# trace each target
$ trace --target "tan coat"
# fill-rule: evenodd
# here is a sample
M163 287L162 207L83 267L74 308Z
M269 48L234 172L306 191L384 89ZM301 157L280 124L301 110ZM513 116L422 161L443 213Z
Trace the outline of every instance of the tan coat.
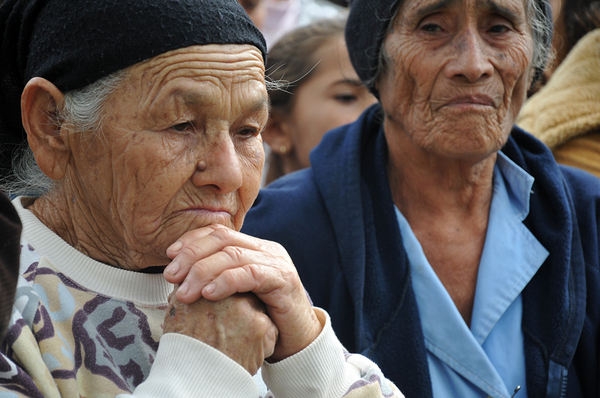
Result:
M560 163L577 167L588 171L600 177L600 29L596 29L582 38L556 70L547 84L526 102L517 120L517 125L536 136L552 150L556 159Z

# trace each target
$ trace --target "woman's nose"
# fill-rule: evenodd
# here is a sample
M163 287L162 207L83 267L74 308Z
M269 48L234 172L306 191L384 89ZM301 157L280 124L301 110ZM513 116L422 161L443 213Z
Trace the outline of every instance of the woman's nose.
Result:
M451 78L462 78L472 83L477 82L479 79L492 76L494 71L494 67L489 58L487 45L482 37L475 31L470 29L466 29L458 34L454 39L452 45L453 57L451 62L447 66L447 75Z
M234 143L232 138L228 132L223 132L218 138L210 140L200 153L195 171L192 177L193 184L197 186L212 186L218 193L228 193L233 192L240 188L243 180L242 165Z

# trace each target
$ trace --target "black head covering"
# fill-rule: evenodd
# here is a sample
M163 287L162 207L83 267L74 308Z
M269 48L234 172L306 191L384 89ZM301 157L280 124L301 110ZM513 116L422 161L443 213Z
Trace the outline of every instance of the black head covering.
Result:
M9 168L13 149L24 142L25 136L21 123L20 97L26 83L32 78L38 76L48 79L63 92L82 88L112 73L171 50L195 45L214 44L249 44L257 46L266 61L266 45L263 37L236 0L5 0L0 9L0 116L0 175L5 175Z
M350 0L350 11L346 27L345 37L351 61L358 75L364 83L369 83L375 75L378 67L380 49L388 26L392 17L403 0ZM549 28L551 33L553 27L551 7L548 0L536 0L544 15L543 21ZM541 38L542 42L549 48L552 40L551 34ZM543 70L538 68L535 72L534 83L541 77ZM367 84L369 90L378 96L377 89L371 84Z

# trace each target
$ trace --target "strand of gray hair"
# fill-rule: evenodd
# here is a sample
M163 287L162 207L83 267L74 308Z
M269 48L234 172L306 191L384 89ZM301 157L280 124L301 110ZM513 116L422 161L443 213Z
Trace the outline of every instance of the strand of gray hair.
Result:
M59 113L50 118L58 127L66 123L74 127L77 133L90 132L94 135L100 134L104 115L103 107L107 99L127 76L128 70L124 69L109 75L81 89L69 91L65 94L64 103ZM55 182L44 174L40 169L29 146L25 142L12 160L12 174L2 179L0 183L0 189L10 196L23 196L38 197L49 192L54 187Z

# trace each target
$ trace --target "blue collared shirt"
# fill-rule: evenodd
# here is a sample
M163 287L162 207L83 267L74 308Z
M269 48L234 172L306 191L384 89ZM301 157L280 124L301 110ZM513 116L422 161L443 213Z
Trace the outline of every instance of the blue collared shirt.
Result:
M529 200L534 179L499 151L494 171L493 193L487 232L479 269L470 330L454 303L427 260L420 245L405 217L396 209L400 229L411 267L412 281L421 319L434 397L439 398L444 397L479 398L488 396L510 398L518 385L521 389L514 398L527 398L527 389L525 377L525 353L521 326L522 312L522 291L548 256L548 252L524 225L523 221L529 213Z

